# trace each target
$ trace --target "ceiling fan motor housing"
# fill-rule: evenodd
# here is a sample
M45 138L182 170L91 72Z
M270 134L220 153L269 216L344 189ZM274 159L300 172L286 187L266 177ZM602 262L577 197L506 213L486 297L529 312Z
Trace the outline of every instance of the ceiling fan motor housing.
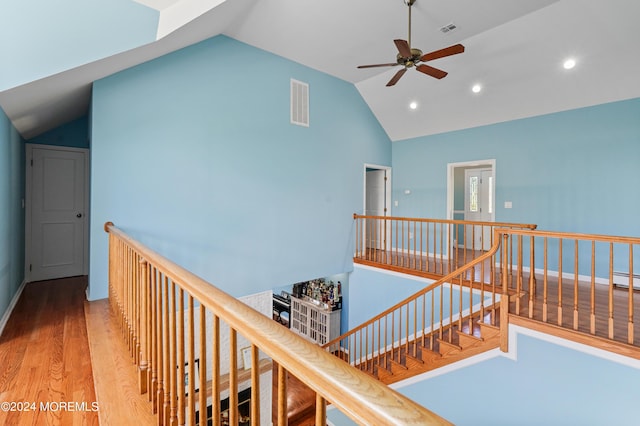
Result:
M399 65L403 65L407 67L410 67L414 65L418 62L419 62L420 58L423 54L421 50L415 48L411 48L411 52L412 56L408 58L403 57L399 52L397 55L397 62Z

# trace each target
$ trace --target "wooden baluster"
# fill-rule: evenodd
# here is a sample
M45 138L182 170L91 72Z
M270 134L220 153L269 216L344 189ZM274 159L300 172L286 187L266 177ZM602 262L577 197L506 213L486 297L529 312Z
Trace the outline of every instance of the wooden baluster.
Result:
M421 337L421 346L425 347L424 346L424 344L426 325L426 299L427 297L425 293L422 297L422 316ZM433 293L433 289L432 291L429 293Z
M485 312L485 287L486 283L485 272L485 262L480 263L480 274L481 278L480 283L480 313L479 320L484 322ZM493 278L491 281L494 282Z
M595 295L595 267L596 263L595 250L595 241L591 241L591 277L590 300L590 333L595 334L596 325L595 304L596 306Z
M579 244L577 238L574 241L574 300L573 323L573 329L578 331L579 308L578 304L579 294L578 296L579 288L578 286L579 282L579 259L578 261L579 253Z
M492 257L490 264L490 271L491 281L493 284L496 280L496 274L495 267L496 263ZM491 226L491 244L493 247L494 241L494 232L496 228L495 226ZM495 292L494 290L494 294L495 296ZM494 325L493 323L492 321L492 325Z
M229 357L230 361L229 368L230 368L229 375L229 425L237 425L239 421L238 406L238 383L237 360L237 331L229 326Z
M562 289L563 281L563 272L562 274L563 266L563 254L562 256L563 248L563 240L561 237L558 242L559 246L558 271L558 315L557 324L562 327L563 319L563 306L562 297L563 293Z
M475 254L476 249L475 244L475 239L476 225L471 225L471 230L472 234L471 241L471 246L470 261L474 259L476 257Z
M414 332L413 333L414 338L413 343L413 353L414 357L417 356L417 343L418 333L417 322L418 312L417 299L414 299L414 312L413 317L414 321L413 328ZM407 336L407 341L409 340Z
M384 320L384 342L383 351L381 351L384 355L384 364L386 367L387 357L387 345L388 329L389 331L388 324L388 315L385 315Z
M415 220L413 223L414 227L413 232L413 241L414 245L413 248L414 253L413 264L413 269L417 269L417 232L416 234L417 227L417 223Z
M251 371L251 409L250 414L251 422L251 426L260 426L260 376L259 353L259 348L252 344L251 349L252 370Z
M466 223L462 225L463 243L463 264L467 264L467 231L468 223L467 225Z
M178 388L177 384L178 376L178 367L177 344L177 327L176 284L172 280L171 285L170 325L170 347L169 351L170 355L170 362L168 368L170 372L170 395L168 399L170 406L169 425L174 426L178 424L178 419L177 392Z
M158 276L157 279L158 288L157 293L157 310L156 333L157 337L156 342L156 357L157 363L156 368L158 375L157 380L157 384L155 388L156 394L154 401L153 412L157 413L159 426L164 424L163 410L164 402L164 382L166 377L164 367L164 345L166 341L164 333L164 323L166 322L165 311L165 293L163 289L163 276L161 272L157 271Z
M452 233L453 225L451 224L447 224L447 240L448 268L447 273L454 271L453 264L454 255L453 250L453 237Z
M326 425L326 401L320 394L316 393L316 406L315 425Z
M627 341L630 345L634 343L634 280L633 255L633 245L631 242L629 245L629 278L628 301L628 336Z
M386 264L390 263L389 262L390 257L389 255L388 248L390 248L391 240L390 242L391 235L390 237L391 226L388 222L388 220L385 216L383 223L384 223L384 249L383 254L384 252L383 261Z
M140 285L138 271L138 262L137 255L131 248L131 282L133 295L131 309L132 307L133 327L133 348L134 362L139 368L140 364L140 338L139 334L140 326Z
M548 238L544 236L543 257L543 322L548 322Z
M279 426L287 426L288 422L287 413L287 376L286 378L287 373L285 369L280 365L278 365L278 385L277 393L277 415L278 413L277 424ZM229 424L235 424L234 422Z
M171 407L170 403L171 389L171 373L173 369L169 366L176 365L171 363L171 343L172 341L170 331L171 326L170 309L169 281L167 276L163 275L162 279L164 296L163 305L164 317L162 327L162 337L163 343L161 348L162 352L163 377L162 384L162 389L159 388L159 409L163 412L158 416L159 420L158 426L170 425Z
M443 309L444 307L444 289L442 285L440 288L440 293L439 291L440 296L439 319L439 334L438 338L441 339L443 338L443 329L444 323L443 325L444 313Z
M368 370L369 366L369 328L368 326L363 329L363 334L365 335L364 340L365 338L365 345L363 349L365 369Z
M211 394L212 406L212 414L213 426L220 426L221 411L220 400L220 373L221 369L220 364L220 351L221 347L220 330L220 319L214 312L212 322L212 389Z
M410 327L409 329L410 323L409 305L408 303L406 307L405 328L405 354L409 354L409 343ZM399 354L399 362L400 360L400 352Z
M404 254L406 249L405 242L405 234L404 230L405 222L404 220L401 220L401 253L402 253L400 266L405 268L405 256Z
M178 369L177 380L177 393L178 401L177 405L178 411L178 424L181 426L185 424L185 363L185 306L184 302L185 298L184 292L182 285L178 285L178 309L177 332L177 365Z
M435 331L435 294L433 290L431 293L431 329L429 339L429 350L433 350L434 346L433 343L433 338ZM439 290L439 294L442 295L442 287L440 287Z
M382 331L381 329L382 323L380 319L376 321L378 333L378 349L376 357L376 364L380 365L379 364L380 362L380 358L383 350L382 343Z
M468 322L469 334L473 334L473 311L472 313L473 307L473 286L475 274L475 266L471 268L471 274L469 286L469 315ZM462 283L462 273L461 276L461 285ZM462 295L462 286L460 289Z
M148 368L147 333L147 315L148 293L148 284L147 279L148 263L144 260L140 259L139 262L139 285L138 285L140 297L140 306L139 310L140 314L139 347L139 366L138 371L139 391L142 395L148 391L147 385L148 385Z
M530 240L530 257L529 262L530 266L529 281L529 303L528 307L529 313L529 318L534 318L535 298L537 289L536 288L536 280L535 276L536 272L535 261L535 237L531 235Z
M206 322L206 308L201 301L199 308L199 345L200 349L199 356L199 393L198 391L199 399L198 403L199 411L199 424L207 423L205 421L207 413L207 345Z
M428 252L425 249L424 245L424 241L422 237L422 230L423 222L420 222L420 269L422 272L422 261L423 253L424 251L424 256L428 256Z
M430 261L429 254L431 251L429 247L430 237L430 224L426 223L425 241L425 245L424 249L425 253L425 268L428 273L430 270Z
M508 253L507 249L509 242L509 237L507 234L503 234L503 246L505 249L502 253L502 267L503 271L502 276L502 292L500 302L500 350L505 353L508 352L508 330L509 308L508 282L509 277L507 259Z
M127 321L128 334L127 341L129 351L129 355L133 358L135 357L133 343L134 339L133 326L133 319L131 316L132 309L131 308L133 295L132 291L131 274L131 253L130 249L126 246L126 268L125 270L126 274L125 278L126 282L126 300L125 317Z
M379 241L378 232L379 224L378 226L379 220L377 219L372 219L373 221L372 232L373 230L373 256L372 260L376 262L378 261L379 245Z
M522 235L518 235L517 260L517 265L516 298L516 305L515 310L516 315L521 315L521 300L522 294L523 260L523 250L522 241L523 243Z
M614 336L614 314L613 291L614 287L613 276L613 268L614 254L613 250L614 246L612 242L610 243L609 258L609 280L608 303L608 337L613 340Z
M157 353L157 324L158 320L157 277L157 270L152 264L149 270L150 290L151 294L150 298L149 311L148 309L150 319L149 336L150 363L151 371L149 383L149 390L148 392L149 400L152 404L152 412L155 413L157 409L157 393L157 383L158 373L157 368L158 364Z
M436 245L437 237L437 229L436 227L437 225L434 221L433 226L433 233L432 231L433 239L433 248L432 246L433 252L433 263L434 267L433 271L437 273L438 268L437 267L437 243Z
M195 332L194 309L194 300L193 298L189 293L188 298L188 361L187 359L188 366L188 410L189 426L195 426L195 386L196 382L195 363Z
M449 285L449 308L448 313L449 317L448 332L448 342L452 344L452 328L453 324L451 319L453 315L453 283ZM461 291L462 287L460 284L460 289Z

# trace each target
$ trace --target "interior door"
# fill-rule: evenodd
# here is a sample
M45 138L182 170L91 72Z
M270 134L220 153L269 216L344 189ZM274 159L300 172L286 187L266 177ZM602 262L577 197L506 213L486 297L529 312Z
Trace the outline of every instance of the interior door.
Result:
M86 274L87 247L86 214L86 150L73 149L33 147L28 145L27 152L27 250L27 274L31 282Z
M476 168L476 169L465 169L465 220L474 221L490 222L494 221L493 190L493 173L491 169ZM488 250L491 246L491 228L487 226L483 227L477 226L472 229L467 227L465 238L465 246L469 249L473 247L477 250Z
M370 216L386 216L386 187L387 171L376 169L366 171L365 215ZM384 221L368 219L366 225L366 247L381 249L386 245L386 237L387 231Z

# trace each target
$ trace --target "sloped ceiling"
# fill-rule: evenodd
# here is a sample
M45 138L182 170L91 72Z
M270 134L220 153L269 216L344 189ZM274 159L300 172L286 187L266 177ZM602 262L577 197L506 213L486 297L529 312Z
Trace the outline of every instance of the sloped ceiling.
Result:
M412 45L426 52L462 42L466 52L429 63L450 73L440 81L410 69L393 88L384 85L399 68L356 69L357 65L395 61L396 50L392 39L407 39L407 7L402 0L297 1L282 0L97 0L98 8L88 9L83 0L61 0L55 3L55 15L50 1L34 0L25 3L14 1L1 7L0 56L11 65L0 72L0 105L24 138L30 138L87 113L92 81L219 34L223 34L355 84L392 141L399 140L640 96L640 56L638 52L640 3L627 0L483 0L417 0L412 10ZM566 57L574 57L577 64L571 71L561 67ZM458 28L444 35L439 28L453 22ZM471 86L481 84L482 92L472 93ZM416 102L417 108L409 109L409 102Z

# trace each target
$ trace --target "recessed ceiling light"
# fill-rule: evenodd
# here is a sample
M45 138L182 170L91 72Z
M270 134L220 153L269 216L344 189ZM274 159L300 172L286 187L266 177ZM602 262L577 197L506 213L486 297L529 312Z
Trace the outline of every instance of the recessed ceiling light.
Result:
M416 101L412 101L409 105L409 108L413 110L417 109L418 105Z
M482 89L482 86L480 84L477 84L473 85L471 90L475 93L479 93Z
M563 64L564 69L568 69L567 70L571 69L575 67L576 63L575 59L571 58L569 58L565 60Z

